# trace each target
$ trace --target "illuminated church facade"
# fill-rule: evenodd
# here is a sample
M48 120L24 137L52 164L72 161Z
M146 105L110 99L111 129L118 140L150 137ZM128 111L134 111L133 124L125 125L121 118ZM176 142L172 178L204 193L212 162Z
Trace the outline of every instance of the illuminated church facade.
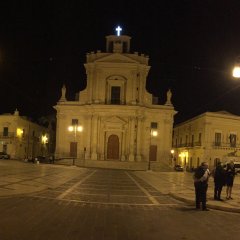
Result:
M55 158L75 158L75 164L80 166L122 169L145 170L149 169L156 170L169 170L170 154L172 142L173 118L176 113L171 102L171 91L167 91L167 99L165 104L161 105L153 103L154 98L146 89L146 81L150 67L148 64L149 59L146 55L135 52L130 54L130 45L131 37L121 34L106 36L106 52L99 51L87 53L85 66L87 79L87 84L86 88L78 93L75 101L68 101L66 98L66 89L63 85L61 98L55 107L57 114L56 147Z

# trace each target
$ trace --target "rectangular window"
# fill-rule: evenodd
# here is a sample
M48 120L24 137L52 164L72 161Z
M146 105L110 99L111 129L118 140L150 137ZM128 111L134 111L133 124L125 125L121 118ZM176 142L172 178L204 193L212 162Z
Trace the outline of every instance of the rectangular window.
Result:
M120 94L121 90L120 92L121 88L118 86L114 86L112 87L111 88L111 104L120 104Z
M3 130L3 136L8 136L8 127L4 127Z
M215 133L215 146L221 146L221 133Z
M72 125L74 126L78 125L78 119L72 119Z
M192 140L191 145L194 146L194 135L192 135Z
M230 140L230 146L232 147L236 147L236 134L230 134L229 138Z
M201 145L201 139L202 141L201 137L202 139L202 135L203 134L199 133L199 136L198 140Z
M158 123L156 122L151 122L151 129L157 129L158 127Z

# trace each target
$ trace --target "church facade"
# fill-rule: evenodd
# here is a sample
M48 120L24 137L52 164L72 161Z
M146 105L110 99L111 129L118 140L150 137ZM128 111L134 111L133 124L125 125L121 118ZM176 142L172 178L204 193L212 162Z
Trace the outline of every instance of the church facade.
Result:
M154 103L152 94L148 93L146 89L146 81L150 67L148 64L149 58L143 54L139 54L138 52L130 53L130 45L131 37L124 35L111 35L106 37L106 52L99 51L87 53L85 66L87 78L87 88L79 92L75 101L68 101L66 98L66 89L64 85L62 91L62 95L55 108L57 112L56 149L56 158L75 158L75 164L80 166L122 169L147 170L147 169L160 170L169 170L170 153L172 142L173 117L176 112L171 102L171 91L169 90L167 94L167 100L165 104L161 105Z

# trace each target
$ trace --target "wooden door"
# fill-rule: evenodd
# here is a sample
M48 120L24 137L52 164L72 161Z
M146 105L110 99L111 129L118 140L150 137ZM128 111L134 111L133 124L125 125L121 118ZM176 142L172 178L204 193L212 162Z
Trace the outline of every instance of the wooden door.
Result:
M108 139L107 148L107 159L119 160L119 139L117 135L110 135Z

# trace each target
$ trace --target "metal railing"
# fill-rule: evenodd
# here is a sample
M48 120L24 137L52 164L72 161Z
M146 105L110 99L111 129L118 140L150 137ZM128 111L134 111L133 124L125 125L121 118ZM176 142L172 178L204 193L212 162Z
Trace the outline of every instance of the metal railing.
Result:
M187 143L177 144L173 145L173 147L178 148L185 147L186 148L190 148L202 146L202 142L195 142L193 143Z
M15 136L15 133L13 132L8 132L7 134L3 132L0 132L0 138L11 138Z
M213 147L220 148L240 148L240 143L236 143L222 142L213 142L212 145Z

